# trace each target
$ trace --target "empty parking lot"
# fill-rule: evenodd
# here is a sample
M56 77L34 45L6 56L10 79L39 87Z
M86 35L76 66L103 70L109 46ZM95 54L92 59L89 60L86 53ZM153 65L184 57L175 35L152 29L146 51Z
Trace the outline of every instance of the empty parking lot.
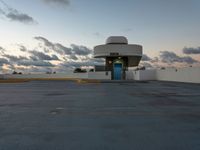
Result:
M145 149L154 150L200 150L200 84L190 84L166 82L162 82L102 83L90 83L80 84L70 81L30 81L32 82L18 83L0 84L0 150L37 150L42 149L55 150L95 150L93 149L102 150L147 150Z

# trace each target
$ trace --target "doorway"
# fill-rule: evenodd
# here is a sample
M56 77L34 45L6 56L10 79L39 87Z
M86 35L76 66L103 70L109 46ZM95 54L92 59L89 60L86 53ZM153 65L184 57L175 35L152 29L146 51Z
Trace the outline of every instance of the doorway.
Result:
M122 63L115 63L114 66L114 80L121 80L122 78Z

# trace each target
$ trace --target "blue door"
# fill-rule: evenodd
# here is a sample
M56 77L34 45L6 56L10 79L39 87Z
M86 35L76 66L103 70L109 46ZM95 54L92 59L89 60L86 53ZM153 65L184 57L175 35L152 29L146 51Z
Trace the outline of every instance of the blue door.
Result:
M122 64L118 63L117 63L115 64L114 65L114 80L121 80L122 78Z

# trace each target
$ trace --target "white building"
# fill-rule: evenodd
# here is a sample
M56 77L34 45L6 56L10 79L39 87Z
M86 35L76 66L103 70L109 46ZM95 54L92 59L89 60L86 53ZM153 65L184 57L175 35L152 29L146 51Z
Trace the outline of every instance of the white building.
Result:
M126 79L126 71L128 71L128 67L133 67L138 66L139 63L142 57L142 46L133 44L128 44L128 41L126 37L118 36L111 36L106 40L106 44L102 45L97 45L99 46L94 47L94 57L97 58L105 58L105 71L110 72L111 72L111 79L115 80L119 80Z

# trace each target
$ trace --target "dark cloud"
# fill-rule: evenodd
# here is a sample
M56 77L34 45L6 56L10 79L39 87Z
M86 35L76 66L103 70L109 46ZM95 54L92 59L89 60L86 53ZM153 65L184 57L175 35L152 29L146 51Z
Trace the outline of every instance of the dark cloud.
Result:
M50 56L46 54L42 53L44 52L40 52L33 50L35 51L30 51L28 52L32 54L32 57L30 57L34 60L50 60L48 61L53 60L59 60L59 58L55 55Z
M36 57L35 55L29 58L22 56L15 56L6 54L2 55L4 57L8 59L10 64L12 64L10 65L16 64L20 66L33 66L48 67L54 67L54 65L49 62L43 60L42 58L45 57L46 59L46 56L42 56L41 54L36 53L37 55ZM52 56L53 57L50 57L52 61L52 58L56 59L56 56ZM41 58L39 60L38 54Z
M13 21L16 21L21 22L27 24L36 24L36 21L30 16L26 14L18 12L17 10L12 10L14 11L10 11L7 15L6 13L6 17Z
M57 43L54 47L56 48L56 52L63 53L67 55L72 55L74 57L76 55L82 56L86 56L92 53L92 52L93 51L88 48L84 46L80 46L75 44L71 44L71 47L66 47L61 44Z
M146 62L142 62L141 61L140 66L143 66L147 68L152 68L153 66L149 63Z
M51 58L53 60L59 61L60 60L57 55L52 55Z
M57 43L53 44L55 43L51 42L45 38L40 36L36 37L33 38L40 41L45 45L43 46L45 46L54 51L60 54L71 55L86 56L90 54L92 54L92 50L91 50L88 48L84 46L80 46L75 44L71 44L71 47L67 47L62 45L63 44Z
M73 53L77 55L81 55L84 56L88 55L92 53L92 52L93 51L88 48L84 46L80 46L73 44L71 45Z
M14 62L16 62L24 60L28 60L28 58L23 56L18 56L20 57L12 55L5 54L1 56L8 58L6 59L9 59L9 61Z
M90 58L90 62L94 65L105 65L105 59L101 58Z
M161 61L165 63L172 63L177 62L182 63L186 63L190 64L197 63L197 61L193 59L194 58L188 56L182 57L179 56L173 52L165 51L161 51L160 54Z
M0 66L3 66L5 64L9 64L8 60L4 58L0 58Z
M38 61L38 58L35 56L30 56L30 59L34 61Z
M142 59L142 61L151 61L152 59L148 56L145 54L143 54Z
M183 50L183 53L186 54L200 54L200 47L194 48L190 47L190 48L185 47Z
M78 57L76 55L72 54L71 56L70 54L70 59L74 60L78 60Z
M63 62L64 63L60 65L66 67L69 68L67 67L72 68L83 67L84 66L89 67L97 65L104 65L105 64L105 60L103 59L98 59L93 58L89 59L86 61L79 62L81 61L78 62L74 61L69 61Z
M43 43L46 48L46 51L48 51L47 48L56 52L60 54L68 54L66 55L72 54L71 49L66 47L61 44L57 43L55 44L51 42L47 39L43 37L39 36L37 37L35 37L33 38Z
M64 46L61 44L57 43L57 45L56 43L54 47L56 48L54 50L59 53L61 54L65 54L69 55L72 54L72 49Z
M29 68L28 71L28 72L39 73L49 72L53 72L52 68L46 67L41 67L39 66L35 67L37 66L33 66ZM27 70L27 69L26 68L26 70Z
M54 65L49 62L44 61L40 60L36 61L30 60L25 60L17 62L18 65L27 66L31 66L46 67L54 67Z
M77 62L71 61L69 62L65 62L62 64L61 65L68 68L76 68L84 66L89 66L87 67L92 66L94 65L94 63L93 65L91 61L81 62Z
M151 63L155 63L159 62L159 58L158 57L154 57L151 61Z
M19 47L20 51L25 52L27 51L27 48L25 46L21 45L19 45Z
M58 4L63 6L64 5L65 6L70 4L70 0L42 0L43 2L50 3Z
M67 47L59 43L54 43L43 37L39 36L33 38L41 42L38 46L40 46L38 48L44 50L42 51L33 50L29 50L23 45L17 45L19 46L19 50L29 55L27 57L23 56L18 56L2 53L1 56L6 59L2 59L1 64L5 63L9 63L10 67L8 67L12 70L16 69L28 72L32 72L34 67L35 72L37 72L37 67L39 73L49 69L46 68L50 68L56 70L60 68L58 67L62 67L60 69L64 70L71 69L77 67L88 66L88 67L96 65L100 65L105 63L105 60L101 59L95 59L91 58L92 50L88 48L85 46L81 46L73 44L69 47ZM61 64L56 66L50 62L48 62L53 60L57 60L61 62ZM60 60L56 54L58 54L62 56L65 61ZM51 52L56 53L54 54L50 55L47 53L51 53ZM4 50L1 46L0 50Z
M55 45L54 47L54 44L45 38L40 36L36 37L33 38L37 40L38 40L44 43L45 46L50 48L53 49L54 49Z
M26 24L37 24L37 22L30 16L28 14L22 13L15 9L10 7L9 5L2 0L0 0L0 4L1 2L5 7L5 9L1 9L0 7L0 14L4 16L12 21L16 21Z
M5 51L5 49L0 46L0 52L2 55Z

